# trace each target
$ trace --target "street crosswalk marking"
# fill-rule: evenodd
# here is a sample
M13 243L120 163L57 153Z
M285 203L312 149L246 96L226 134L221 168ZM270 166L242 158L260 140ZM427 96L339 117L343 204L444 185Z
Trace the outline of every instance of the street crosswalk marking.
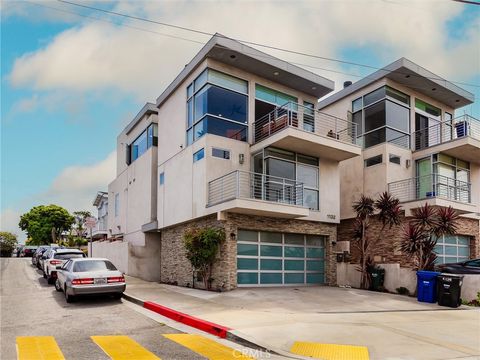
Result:
M160 360L160 358L143 347L135 341L127 336L116 335L114 336L91 336L91 339L113 360Z
M18 360L65 360L64 356L59 347L53 336L20 336L16 338Z
M163 336L195 352L211 360L254 360L254 359L245 355L240 351L221 344L215 341L200 335L190 334L164 334Z
M329 360L369 360L368 348L364 346L343 345L337 344L325 344L310 342L302 342L297 341L293 345L290 351L295 354L306 356L318 359Z

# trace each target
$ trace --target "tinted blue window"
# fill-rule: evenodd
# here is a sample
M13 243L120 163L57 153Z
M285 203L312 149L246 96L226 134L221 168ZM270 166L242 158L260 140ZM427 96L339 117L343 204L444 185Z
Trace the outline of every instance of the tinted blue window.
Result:
M207 133L229 138L242 141L247 141L247 126L234 122L220 119L215 117L207 116L202 122L204 123L199 132L200 136L206 132ZM195 139L197 138L197 130L195 130ZM198 127L195 125L195 129Z
M212 85L209 85L195 95L195 120L198 120L207 113L213 115L244 123L247 123L247 96Z
M193 162L199 161L200 160L204 158L204 150L202 147L202 149L193 154Z
M163 185L164 183L164 173L162 173L164 172L160 173L159 179L160 185Z

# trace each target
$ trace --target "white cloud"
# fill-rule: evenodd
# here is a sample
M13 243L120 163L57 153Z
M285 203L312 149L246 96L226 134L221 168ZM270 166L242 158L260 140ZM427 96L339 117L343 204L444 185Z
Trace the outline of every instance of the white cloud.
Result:
M65 207L68 211L83 210L92 210L92 205L93 199L97 191L102 190L106 190L109 183L115 178L116 158L116 152L112 152L104 159L96 163L89 165L74 165L66 168L55 178L47 191L39 195L37 201L44 203L53 203Z
M18 225L20 218L21 212L11 209L7 208L0 213L0 231L5 231L13 233L17 235L17 240L23 243L26 238L26 234L19 229Z
M92 203L97 191L106 191L108 184L115 178L116 158L116 153L112 152L104 159L98 162L88 165L75 165L67 167L55 178L49 188L45 191L32 198L25 199L19 203L19 207L15 209L9 208L2 211L0 215L0 230L16 233L22 241L26 239L26 234L19 229L18 226L20 215L28 211L32 206L54 204L64 207L70 212L81 210L86 210L91 211L95 216L95 209L92 205Z
M454 2L435 2L435 6L425 1L398 2L392 1L278 2L137 2L116 2L116 11L143 16L210 32L220 32L232 37L254 41L329 57L338 57L340 50L349 47L372 46L375 50L375 56L380 58L383 65L404 56L442 76L456 80L466 79L479 72L479 22L474 22L462 37L453 42L449 41L446 23L460 14L463 6ZM143 100L155 99L166 86L200 48L197 44L168 38L107 23L87 22L61 33L46 46L38 51L24 55L16 60L11 76L12 83L17 86L30 86L39 90L63 89L84 91L97 90L118 90L138 97ZM168 34L175 34L204 41L209 38L178 30L173 30L162 26L130 21L125 24ZM275 53L287 60L306 63L335 70L341 69L339 64L280 53ZM324 76L337 80L346 78L329 72L314 70ZM71 10L79 11L75 8L65 7Z

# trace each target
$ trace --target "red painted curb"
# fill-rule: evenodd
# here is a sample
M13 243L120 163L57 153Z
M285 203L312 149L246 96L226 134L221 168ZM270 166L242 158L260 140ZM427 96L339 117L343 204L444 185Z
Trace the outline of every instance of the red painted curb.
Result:
M192 316L172 309L155 303L146 301L143 305L145 308L160 314L164 316L174 320L196 328L212 334L222 338L226 338L227 332L232 329L207 321Z

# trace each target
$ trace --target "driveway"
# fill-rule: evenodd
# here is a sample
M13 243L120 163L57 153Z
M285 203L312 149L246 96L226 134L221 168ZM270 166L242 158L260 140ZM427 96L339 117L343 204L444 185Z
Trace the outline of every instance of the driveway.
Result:
M441 359L468 358L477 359L480 355L480 310L463 306L458 309L451 309L432 304L419 303L413 298L402 296L354 289L327 287L269 288L246 288L224 293L217 293L147 282L133 278L128 278L127 294L148 301L152 301L185 313L232 328L236 334L268 348L288 351L295 341L368 346L371 359Z

